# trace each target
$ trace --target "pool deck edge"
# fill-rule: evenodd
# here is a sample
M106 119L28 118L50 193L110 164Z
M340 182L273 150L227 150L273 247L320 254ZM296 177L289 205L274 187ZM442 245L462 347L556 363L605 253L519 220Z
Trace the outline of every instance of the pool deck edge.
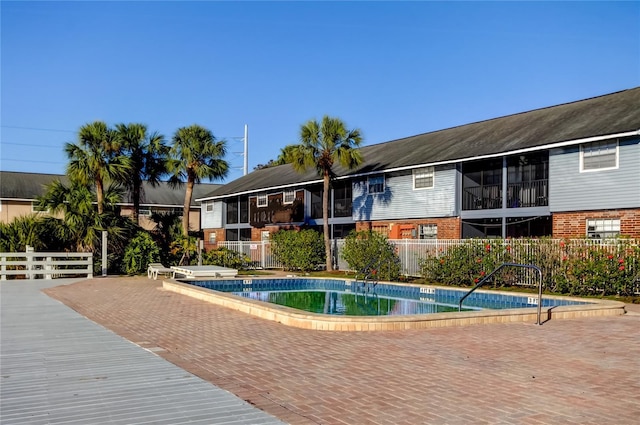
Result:
M525 322L537 323L537 308L527 308L439 313L424 315L354 317L350 316L334 316L312 313L302 313L297 309L265 303L260 301L238 297L234 295L199 287L169 279L163 281L162 289L174 292L264 319L303 329L334 331L384 331L420 329L478 324ZM549 307L541 307L541 323L553 319L567 319L625 315L624 303L610 300L589 300L590 304ZM562 298L585 301L584 299L564 297Z

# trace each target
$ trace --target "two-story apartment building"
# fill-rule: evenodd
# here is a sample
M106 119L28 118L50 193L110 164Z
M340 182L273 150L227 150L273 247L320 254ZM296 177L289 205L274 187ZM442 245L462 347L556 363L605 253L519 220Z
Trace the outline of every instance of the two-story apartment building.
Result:
M40 210L36 204L37 197L44 195L46 186L56 179L65 184L70 184L66 175L5 171L0 171L0 222L8 223L17 217L33 214L48 214L48 212ZM145 182L143 186L143 197L140 210L140 225L149 230L155 228L155 223L150 220L151 212L163 212L176 211L182 214L184 198L184 188L172 188L164 181L155 187ZM196 197L204 195L221 186L217 184L209 184L203 183L194 185L194 192L190 214L190 223L194 230L200 229L200 203L195 201ZM130 198L130 194L125 194L125 201L120 204L122 216L131 216L133 212L133 204Z
M337 178L332 186L330 227L332 239L344 237L351 229L371 229L385 234L391 239L418 238L522 237L526 236L581 237L597 238L618 235L640 238L640 87L601 96L414 136L360 148L365 162L356 170L336 169ZM305 174L296 173L289 164L255 171L223 186L198 200L202 202L202 226L207 247L224 240L259 240L282 228L321 227L322 182L313 169Z

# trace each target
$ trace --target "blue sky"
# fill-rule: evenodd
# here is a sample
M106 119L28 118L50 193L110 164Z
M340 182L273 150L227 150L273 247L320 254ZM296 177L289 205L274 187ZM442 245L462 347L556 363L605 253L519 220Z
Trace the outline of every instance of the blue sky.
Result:
M328 114L362 130L367 145L640 86L640 2L144 2L0 2L1 23L1 107L0 170L64 174L66 162L63 143L75 141L75 132L84 124L99 119L111 125L122 122L141 122L170 139L177 128L196 123L211 129L217 137L227 139L231 169L227 181L241 177L244 124L249 125L249 169L276 157L283 146L297 142L300 125Z

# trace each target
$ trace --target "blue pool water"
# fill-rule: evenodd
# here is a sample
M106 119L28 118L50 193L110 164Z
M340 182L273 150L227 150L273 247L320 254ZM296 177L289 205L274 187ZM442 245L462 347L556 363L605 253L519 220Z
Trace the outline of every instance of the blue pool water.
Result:
M457 311L460 299L469 289L459 289L437 288L426 286L412 286L392 285L380 283L375 286L345 280L329 279L287 278L285 279L245 279L201 281L185 280L184 283L218 291L231 293L243 297L286 306L310 312L337 315L360 316L373 316L423 314ZM464 301L463 310L530 308L537 306L537 295L482 292L476 291ZM542 307L566 305L588 304L585 302L543 297Z

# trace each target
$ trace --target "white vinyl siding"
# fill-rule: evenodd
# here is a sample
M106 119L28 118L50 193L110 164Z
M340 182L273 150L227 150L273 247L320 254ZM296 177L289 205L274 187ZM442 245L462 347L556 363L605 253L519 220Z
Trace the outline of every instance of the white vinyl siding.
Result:
M201 227L204 229L217 229L223 227L223 201L209 201L212 205L212 210L208 212L206 207L203 212L201 209Z
M621 140L618 147L618 168L603 172L579 172L579 166L581 151L578 146L572 147L551 149L549 160L549 208L551 212L629 208L637 208L640 203L640 139L630 139L625 141Z
M353 181L353 216L355 220L414 219L432 217L450 217L456 215L456 184L457 174L454 164L435 168L433 181L437 182L431 190L413 190L413 174L411 170L386 175L384 192L373 195L368 194L368 180Z

